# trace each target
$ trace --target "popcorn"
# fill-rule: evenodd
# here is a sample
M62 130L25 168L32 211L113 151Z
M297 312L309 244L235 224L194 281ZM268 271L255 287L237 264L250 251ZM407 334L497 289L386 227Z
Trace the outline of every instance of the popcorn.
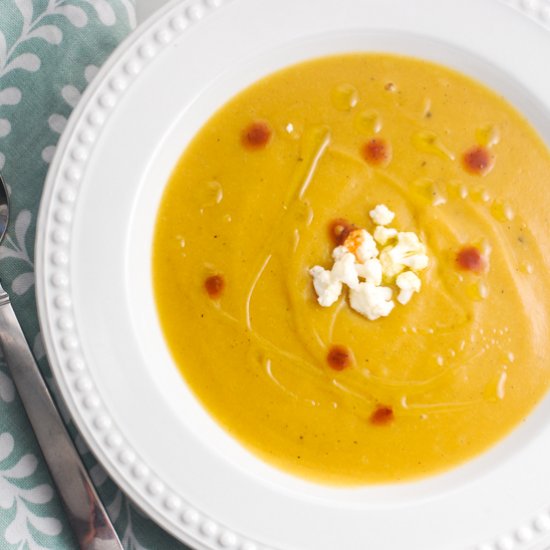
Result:
M344 255L349 253L350 252L345 246L341 245L342 246L338 246L333 250L332 255L333 260L338 260L342 258Z
M329 307L337 301L342 291L342 282L333 280L330 271L326 270L319 266L315 266L308 271L313 278L313 285L318 297L318 303L324 307Z
M364 262L378 256L378 249L375 241L370 233L362 228L351 232L350 234L344 243L344 247L355 254L359 262Z
M398 236L398 231L394 228L388 228L380 225L375 228L374 234L374 238L376 242L383 246L387 244L391 240Z
M331 270L327 270L319 266L315 266L308 271L313 278L313 285L318 297L318 303L324 307L328 307L337 301L341 294L344 283L350 288L357 288L359 281L357 271L355 267L355 256L346 250L337 254L337 258Z
M393 278L401 272L407 267L415 271L419 271L426 268L428 264L428 259L425 246L420 242L417 235L411 232L402 232L397 234L397 244L386 248L380 253L380 260L383 266L384 274L387 278Z
M348 236L343 244L334 248L332 255L334 262L330 271L318 265L309 270L312 277L319 304L324 307L329 307L337 301L346 285L349 289L349 301L351 308L371 320L375 320L389 315L396 305L393 299L393 289L387 285L394 284L399 290L396 300L404 306L410 301L414 293L420 291L421 281L416 273L426 268L429 262L425 246L414 232L398 232L397 229L386 227L393 219L395 215L384 205L378 205L370 212L370 216L377 225L374 231L374 236L365 229L355 229ZM378 245L385 246L380 253Z
M358 276L365 279L367 283L371 283L377 286L381 285L383 273L381 261L377 259L369 259L365 263L356 265L356 268Z
M355 258L354 254L348 252L343 255L337 260L335 262L332 268L331 273L332 281L339 282L346 284L349 288L356 288L359 283L358 276L355 264Z
M379 318L388 316L394 308L395 304L392 299L392 289L388 287L377 286L368 282L358 284L358 289L350 289L350 307L370 320L375 320Z
M407 304L410 300L414 292L419 292L421 287L421 281L419 277L412 271L406 271L397 276L396 281L396 285L401 290L396 300L403 305Z
M377 205L374 209L369 212L369 214L373 222L377 225L384 226L388 225L394 220L395 214L391 211L390 211L386 205Z
M406 259L403 263L410 268L415 271L419 271L427 268L429 261L427 254L416 254Z

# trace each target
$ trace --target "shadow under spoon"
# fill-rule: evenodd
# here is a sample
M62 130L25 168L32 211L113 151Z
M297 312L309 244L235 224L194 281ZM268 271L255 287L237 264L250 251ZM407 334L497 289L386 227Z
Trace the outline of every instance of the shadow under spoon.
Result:
M66 512L69 523L82 550L122 550L123 547L71 439L49 392L28 345L10 302L9 294L0 286L0 345L23 404ZM0 244L5 236L9 218L9 206L7 190L4 181L0 174Z

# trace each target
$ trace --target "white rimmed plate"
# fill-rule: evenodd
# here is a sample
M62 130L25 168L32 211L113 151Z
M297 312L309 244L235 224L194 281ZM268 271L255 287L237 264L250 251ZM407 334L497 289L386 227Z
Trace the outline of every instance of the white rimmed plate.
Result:
M71 118L49 172L40 213L37 240L37 288L40 319L50 362L65 400L82 434L113 479L155 520L181 540L203 549L365 550L543 549L550 530L550 399L546 399L520 428L488 453L444 475L402 485L341 489L312 484L279 472L250 455L209 417L183 382L166 348L157 319L152 292L150 261L153 226L161 194L175 162L193 135L214 111L239 90L264 75L298 61L327 54L360 50L397 52L440 62L470 75L501 93L527 116L550 145L550 30L550 6L541 0L517 3L489 0L194 0L171 3L121 46L92 83Z

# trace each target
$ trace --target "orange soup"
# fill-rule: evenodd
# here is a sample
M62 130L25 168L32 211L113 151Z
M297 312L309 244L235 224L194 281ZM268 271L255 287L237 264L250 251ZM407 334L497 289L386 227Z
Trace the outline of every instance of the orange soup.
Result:
M252 452L285 471L323 483L350 485L408 480L444 471L483 452L520 424L546 392L550 378L548 315L550 308L550 223L545 202L550 176L550 156L547 148L522 116L500 96L461 74L431 63L393 55L357 54L315 59L275 73L249 87L216 112L186 148L166 187L156 222L152 268L159 318L170 352L189 386L216 421ZM334 249L359 228L375 233L371 210L382 204L396 216L389 226L397 232L416 235L429 262L416 275L422 286L402 305L395 280L382 275L392 313L371 319L350 306L352 290L344 285L330 306L320 305L310 270L315 266L330 279Z

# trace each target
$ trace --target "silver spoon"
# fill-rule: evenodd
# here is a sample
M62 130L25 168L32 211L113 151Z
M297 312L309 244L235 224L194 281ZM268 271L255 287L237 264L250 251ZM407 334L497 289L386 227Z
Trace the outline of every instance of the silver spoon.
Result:
M9 296L0 284L0 344L3 350L5 359L36 436L66 512L71 527L82 550L123 550L122 545L74 446L52 399L31 352L11 305ZM9 207L8 196L4 181L0 174L0 244L5 236L9 218Z

